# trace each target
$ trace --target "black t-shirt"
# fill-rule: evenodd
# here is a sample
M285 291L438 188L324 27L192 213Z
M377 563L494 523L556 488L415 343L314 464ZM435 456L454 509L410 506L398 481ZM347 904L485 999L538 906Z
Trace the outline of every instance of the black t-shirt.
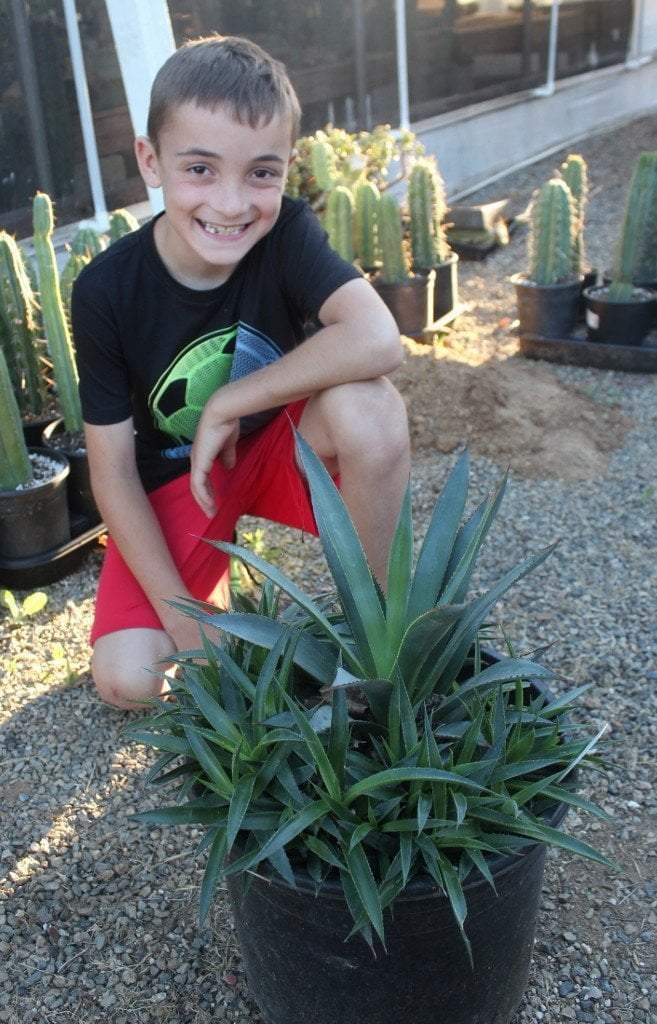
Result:
M205 402L220 386L272 362L304 340L304 324L315 318L324 302L339 286L361 275L332 250L322 227L306 202L284 197L279 217L272 230L247 253L224 284L209 290L196 290L179 283L168 272L156 250L153 233L155 219L113 244L80 273L73 289L72 320L84 421L103 426L134 417L137 463L143 486L149 491L189 470L189 449ZM278 410L270 410L241 420L241 433L248 433L269 421Z

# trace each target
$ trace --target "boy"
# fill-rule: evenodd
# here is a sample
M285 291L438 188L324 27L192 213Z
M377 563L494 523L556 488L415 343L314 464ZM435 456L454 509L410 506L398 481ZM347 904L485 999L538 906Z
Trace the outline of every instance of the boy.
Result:
M299 104L283 67L247 39L214 36L187 45L167 59L153 83L147 136L136 139L135 152L145 184L163 189L165 212L112 246L81 273L74 288L72 314L93 491L111 537L98 586L91 672L103 700L121 709L160 692L163 682L151 669L175 651L199 646L195 621L171 608L167 600L190 596L227 606L227 558L199 538L230 539L238 516L251 513L316 533L306 486L295 461L292 422L336 476L375 574L383 584L388 549L409 473L409 444L404 402L383 375L399 365L402 347L394 320L369 284L333 252L307 204L282 195L299 123ZM303 323L315 315L324 326L304 341Z

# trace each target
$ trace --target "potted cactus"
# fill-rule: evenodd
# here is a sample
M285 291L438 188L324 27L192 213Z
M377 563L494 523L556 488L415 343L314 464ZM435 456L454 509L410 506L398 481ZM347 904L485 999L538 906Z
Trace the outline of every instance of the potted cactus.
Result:
M379 240L378 213L381 194L373 182L369 181L363 181L356 187L354 195L354 248L356 257L363 271L367 274L373 274L381 267Z
M446 213L445 188L434 158L421 158L414 163L409 175L408 198L413 270L422 275L428 275L431 270L435 270L434 304L433 319L436 320L451 313L458 306L458 255L450 250L443 221Z
M625 214L611 278L603 286L586 288L585 293L587 332L589 341L640 346L653 325L657 303L657 293L651 285L657 286L657 152L642 153L634 169L627 200Z
M324 223L331 245L340 256L349 263L353 262L354 258L353 231L354 201L350 190L344 186L338 186L328 193L327 204L324 219Z
M391 549L385 595L374 579L339 493L314 452L298 437L298 455L306 475L335 594L317 603L283 573L251 551L218 541L215 545L266 576L261 602L251 610L223 614L195 601L181 605L200 622L223 631L221 646L206 638L202 650L180 654L172 701L155 703L153 716L128 726L132 738L162 752L148 778L177 788L170 805L136 816L149 826L193 824L206 830L198 849L209 852L200 896L201 918L207 914L218 880L226 876L250 990L269 1024L312 1021L316 1024L379 1024L492 1021L509 1024L527 981L547 843L604 862L604 856L558 828L569 804L602 814L576 792L575 766L599 764L593 753L598 738L570 733L567 716L582 688L554 699L543 686L548 670L512 652L502 658L483 649L494 605L514 583L544 561L551 548L533 554L509 570L482 595L468 597L477 556L499 508L505 481L463 523L469 476L467 453L459 458L436 505L414 568L410 487L406 494ZM291 601L283 611L279 599L282 591Z
M550 339L563 339L571 335L576 322L581 292L582 275L576 272L575 237L576 222L573 198L566 182L560 178L552 178L537 191L532 202L529 237L529 270L526 275L516 274L510 279L515 286L521 334L536 335Z
M411 337L421 338L426 327L433 322L433 292L435 273L427 276L411 273L404 242L400 207L394 196L386 192L379 201L377 222L378 230L378 241L381 257L381 269L373 279L373 285L396 319L400 332Z
M595 284L597 280L597 270L593 268L585 269L585 256L584 233L585 216L588 199L588 170L586 162L580 154L570 154L560 167L559 173L569 188L573 202L573 221L572 225L573 241L573 271L578 276L582 275L582 290ZM584 301L582 296L580 312L584 312Z
M66 492L66 487L69 465L65 455L37 447L28 449L25 443L19 410L6 360L0 349L0 561L7 562L31 558L66 542L71 537Z
M82 414L78 389L78 376L70 332L62 298L52 237L54 223L51 199L47 194L36 192L33 202L34 245L38 271L41 307L49 354L52 362L58 402L63 417L50 425L43 431L43 442L47 447L63 451L71 462L71 473L69 498L72 510L96 522L99 516L93 497L84 437Z

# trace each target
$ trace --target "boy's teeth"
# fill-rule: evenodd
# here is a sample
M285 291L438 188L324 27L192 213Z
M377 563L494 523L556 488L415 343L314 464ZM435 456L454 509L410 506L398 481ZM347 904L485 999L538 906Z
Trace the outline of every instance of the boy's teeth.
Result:
M201 222L204 229L213 234L236 235L240 233L244 229L245 225L237 225L228 227L213 225L205 222Z

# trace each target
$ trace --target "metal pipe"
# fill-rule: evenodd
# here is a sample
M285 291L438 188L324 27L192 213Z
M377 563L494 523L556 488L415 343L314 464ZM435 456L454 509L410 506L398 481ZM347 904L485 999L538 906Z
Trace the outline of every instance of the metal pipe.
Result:
M33 47L24 0L11 0L11 11L20 79L27 109L27 124L36 166L38 188L54 196L55 188L51 162L48 148L44 114L41 99Z
M397 67L397 77L399 101L399 127L404 130L408 130L410 126L407 50L407 37L405 0L395 0L396 51Z
M642 66L650 61L650 55L643 55L643 44L645 13L645 0L636 0L635 5L635 11L632 29L632 42L625 66L631 70Z
M365 25L363 7L363 0L352 0L353 8L354 54L354 60L356 84L357 110L357 117L360 128L369 130L371 126L367 119L367 81L366 68L367 54L365 40Z
M93 119L76 10L75 0L62 0L66 24L72 66L88 173L94 210L94 226L101 230L106 230L109 224L103 186L99 155L96 142Z
M555 86L557 54L558 34L559 0L552 0L550 12L548 51L547 77L545 85L534 90L534 95L539 96L550 96L554 94Z

